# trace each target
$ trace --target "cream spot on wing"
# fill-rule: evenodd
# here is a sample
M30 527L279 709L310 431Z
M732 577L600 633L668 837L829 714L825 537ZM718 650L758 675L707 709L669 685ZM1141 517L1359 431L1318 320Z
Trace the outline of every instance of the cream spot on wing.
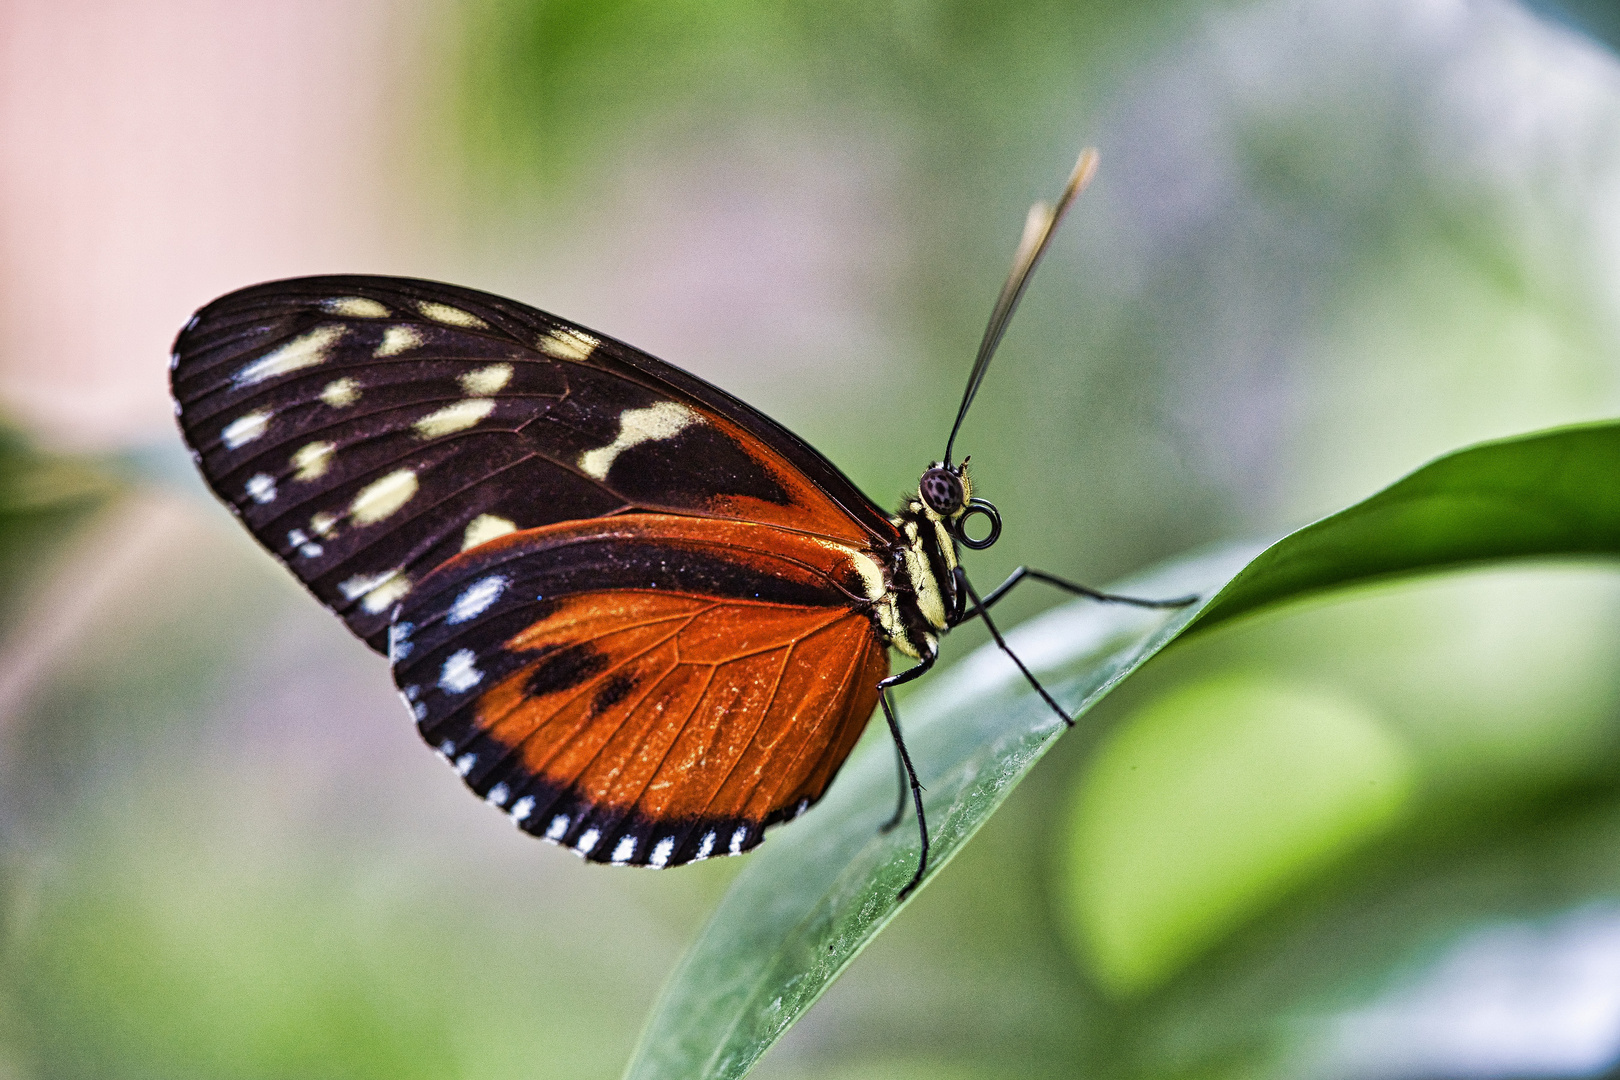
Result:
M624 836L619 841L612 852L611 859L612 863L621 865L626 863L633 858L637 844L635 836Z
M443 664L439 681L439 686L448 692L461 694L480 683L484 676L475 666L475 654L469 649L461 649L451 655Z
M403 574L396 571L366 594L361 602L362 608L369 613L376 614L383 612L409 592L411 587L409 579Z
M233 381L237 387L255 384L271 378L325 362L327 352L342 338L346 331L343 326L322 326L312 330L249 363L236 374Z
M352 601L369 594L400 576L400 570L392 569L373 574L357 574L339 583L338 590L346 600Z
M494 395L504 388L510 381L514 372L513 365L509 363L497 363L464 373L459 380L461 387L466 394L473 397Z
M330 466L334 445L326 441L314 441L300 448L292 455L291 464L297 470L294 479L305 482L314 480L325 474Z
M360 386L354 378L344 377L329 382L321 391L320 398L324 403L333 408L345 408L355 403L360 398Z
M234 450L262 436L266 430L271 414L270 410L257 410L246 414L231 422L222 430L222 439L227 450Z
M341 297L324 300L320 306L330 313L346 317L363 318L383 318L389 316L389 309L381 303L373 299L360 297Z
M647 442L666 440L674 437L694 423L701 423L701 416L690 408L672 401L661 401L645 408L625 410L620 416L620 431L612 444L581 453L577 465L587 475L598 480L604 480L618 456L627 450Z
M865 553L856 548L834 541L816 538L816 542L828 549L846 557L861 579L865 598L872 601L880 600L888 590L883 571L878 562Z
M411 325L396 325L388 328L384 333L382 341L373 352L373 357L382 358L398 355L410 349L418 347L426 341L425 336L419 328Z
M503 535L516 531L516 525L510 520L491 514L480 514L467 524L461 549L465 551Z
M571 823L569 816L564 814L560 814L555 816L549 824L545 833L546 839L559 840L566 834Z
M578 362L587 359L599 344L599 340L580 331L559 328L539 337L537 344L539 349L548 355L560 359Z
M431 301L418 301L417 308L424 316L444 324L467 328L487 328L487 324L475 315L450 305Z
M455 599L446 618L447 623L456 624L466 622L480 615L499 599L508 584L508 580L505 576L497 574L485 577L470 585Z
M657 843L649 859L649 865L659 869L666 866L672 854L675 841L675 837L665 837Z
M322 510L311 516L310 523L311 529L318 536L325 538L330 537L334 532L339 519L337 515Z
M486 397L455 402L417 420L412 427L416 437L425 440L440 437L472 427L491 413L496 403Z
M257 503L263 505L270 503L276 498L277 491L274 479L267 474L259 473L251 477L246 484L247 494Z
M536 803L532 796L523 796L511 808L510 815L514 823L521 825L531 814Z
M375 481L359 491L354 498L349 512L355 522L362 525L371 524L384 520L405 505L417 492L419 483L416 473L409 469L399 469Z

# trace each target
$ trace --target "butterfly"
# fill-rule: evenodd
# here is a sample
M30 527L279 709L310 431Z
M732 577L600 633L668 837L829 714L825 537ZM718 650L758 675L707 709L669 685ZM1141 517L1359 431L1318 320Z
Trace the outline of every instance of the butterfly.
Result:
M944 632L978 617L1053 710L1073 722L1006 645L988 610L1020 581L1034 578L1095 599L1163 607L1186 603L1113 596L1025 567L982 597L969 582L959 553L993 545L1002 528L995 505L974 495L966 460L953 464L954 441L1024 287L1060 218L1095 171L1096 153L1084 152L1055 207L1036 204L977 355L946 449L895 514L884 513L829 461L777 422L707 382L612 338L511 300L452 285L377 276L307 277L246 287L202 307L176 338L170 380L180 428L207 483L266 548L373 650L384 653L423 738L446 758L475 793L506 812L520 828L599 862L666 867L752 850L771 824L798 816L821 797L879 705L895 742L901 790L892 828L912 800L921 840L914 888L927 868L928 835L920 789L889 692L933 667ZM911 664L891 675L891 648Z

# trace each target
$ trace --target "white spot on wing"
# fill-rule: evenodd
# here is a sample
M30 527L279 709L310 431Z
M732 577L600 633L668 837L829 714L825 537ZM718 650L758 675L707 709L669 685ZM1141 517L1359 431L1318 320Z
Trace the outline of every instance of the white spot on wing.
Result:
M344 377L331 381L321 390L320 398L323 403L333 408L345 408L355 403L360 398L360 386L354 378Z
M270 503L276 498L277 490L274 479L267 474L259 473L251 477L246 484L246 492L255 502L262 505Z
M303 446L292 455L291 464L296 470L295 479L304 482L315 480L325 474L329 468L334 447L333 443L326 441L314 441Z
M388 656L391 663L395 663L408 657L414 649L414 644L409 638L414 629L414 624L409 622L399 622L390 626L388 637ZM414 701L416 696L412 694L407 699Z
M509 520L492 514L481 514L467 524L461 549L465 551L503 535L516 531L516 524Z
M505 783L501 782L492 787L485 797L486 801L498 807L504 806L510 795L510 790Z
M310 331L249 363L236 374L233 381L237 387L252 385L274 377L322 363L326 358L327 351L341 339L345 332L343 326L322 326Z
M341 297L324 300L320 306L330 313L346 317L363 318L387 318L390 313L387 307L374 299L359 297Z
M457 694L464 693L481 682L484 676L474 665L475 655L470 649L461 649L450 656L443 664L438 685L448 692Z
M555 816L549 824L545 834L547 838L554 840L560 840L566 833L571 823L568 815L560 814Z
M312 515L310 522L311 528L317 536L326 538L331 536L339 519L336 515L323 511Z
M614 848L611 857L611 863L622 865L630 861L634 856L637 843L636 837L628 835L621 838Z
M580 331L559 328L540 337L537 344L541 351L555 358L578 362L587 359L599 344L599 340Z
M480 615L499 599L508 583L506 576L497 574L484 577L466 588L456 599L446 617L446 621L451 624L463 623Z
M649 865L659 869L666 866L672 854L675 841L673 836L661 839L656 845L649 858Z
M268 422L272 415L269 410L257 410L246 414L233 421L224 428L221 436L227 450L234 450L262 436L267 428Z
M365 525L384 520L402 507L416 494L419 484L416 473L409 469L399 469L382 477L359 491L354 498L349 511L355 523Z
M426 341L426 337L419 328L411 325L395 325L386 329L381 342L373 352L375 358L384 358L398 355L410 349L421 346Z
M472 427L491 413L496 403L488 398L474 398L459 401L443 407L417 420L413 425L413 430L417 438L425 440L440 437Z
M444 324L467 328L487 328L487 324L475 315L450 305L431 301L418 301L417 308L426 317Z
M460 377L459 381L464 393L473 397L494 395L504 388L512 377L514 369L510 363L497 363L467 372Z
M302 529L291 529L287 535L288 544L304 558L314 558L323 554L324 548L319 544L311 541Z
M585 831L580 837L576 844L576 850L582 855L588 855L594 848L600 837L599 829L592 828Z
M747 828L743 826L739 826L732 835L729 846L729 853L733 855L739 854L743 843L747 837Z
M510 815L515 824L522 824L531 814L535 804L533 796L523 796L511 808Z
M716 835L715 831L711 830L704 835L702 839L697 853L693 861L701 861L710 857L714 848L716 841Z
M468 776L477 763L477 754L469 753L463 755L455 761L454 766L459 775L464 777Z
M604 480L617 457L625 451L646 442L671 439L693 424L702 422L699 414L687 407L672 401L661 401L645 408L625 410L620 416L620 428L615 440L607 446L587 451L579 455L578 466L585 474L597 480Z

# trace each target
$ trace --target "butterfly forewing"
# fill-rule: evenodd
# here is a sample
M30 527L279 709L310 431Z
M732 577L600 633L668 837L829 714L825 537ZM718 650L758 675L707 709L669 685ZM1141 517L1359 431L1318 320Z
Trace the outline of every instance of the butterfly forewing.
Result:
M895 528L837 469L783 428L727 394L642 352L532 308L471 290L408 279L331 277L274 282L228 295L200 311L176 342L172 381L182 428L211 487L235 508L252 532L372 647L381 650L392 610L428 572L470 548L514 531L641 510L764 523L857 545L889 544Z
M853 548L767 525L631 514L514 533L461 555L425 579L401 602L389 644L397 683L416 714L423 736L446 756L475 791L504 809L527 831L573 848L595 861L665 866L751 849L767 825L800 812L823 794L875 705L878 681L888 673L887 656L869 617L857 607L871 572Z

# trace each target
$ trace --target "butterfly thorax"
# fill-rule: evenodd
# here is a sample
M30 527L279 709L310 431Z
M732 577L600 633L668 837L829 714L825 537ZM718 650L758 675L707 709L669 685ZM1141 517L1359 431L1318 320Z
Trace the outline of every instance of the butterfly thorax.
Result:
M888 553L888 590L876 606L875 616L888 642L905 654L920 659L936 654L939 635L960 620L964 597L958 582L958 558L954 528L971 501L971 486L964 467L951 468L936 462L923 476L916 491L907 497L891 520L901 534Z

